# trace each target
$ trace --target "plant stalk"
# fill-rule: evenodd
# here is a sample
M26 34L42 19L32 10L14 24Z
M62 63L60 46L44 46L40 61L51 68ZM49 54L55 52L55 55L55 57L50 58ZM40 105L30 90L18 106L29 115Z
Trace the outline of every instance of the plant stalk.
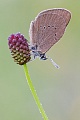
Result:
M48 120L48 118L45 112L41 103L40 102L39 97L38 97L35 89L30 78L30 77L27 66L26 64L22 65L24 66L25 75L27 80L27 82L29 86L31 92L36 103L41 114L43 119L46 120Z

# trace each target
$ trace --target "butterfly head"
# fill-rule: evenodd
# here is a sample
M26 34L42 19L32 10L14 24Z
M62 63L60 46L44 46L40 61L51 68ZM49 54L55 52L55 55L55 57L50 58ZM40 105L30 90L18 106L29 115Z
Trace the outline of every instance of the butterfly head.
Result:
M37 47L39 46L35 45L35 46L31 46L31 48L30 48L32 52L32 55L34 55L34 60L36 57L40 57L41 60L46 60L47 58L44 52L43 54L42 52L37 50Z

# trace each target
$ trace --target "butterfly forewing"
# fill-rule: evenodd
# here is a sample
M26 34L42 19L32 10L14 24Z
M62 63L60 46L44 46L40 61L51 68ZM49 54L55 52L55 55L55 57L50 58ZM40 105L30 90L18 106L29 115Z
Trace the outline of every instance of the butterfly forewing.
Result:
M40 13L38 15L34 21L33 20L30 26L30 44L34 46L35 45L37 45L37 51L41 51L41 53L45 53L46 52L63 36L65 29L70 19L71 15L69 11L62 9L54 9L50 10L47 10Z
M62 8L57 8L59 9L53 8L55 9L51 9L45 10L39 13L38 16L45 14L54 14L54 13L58 15L63 17L65 19L66 23L66 26L69 22L71 17L71 15L70 11Z

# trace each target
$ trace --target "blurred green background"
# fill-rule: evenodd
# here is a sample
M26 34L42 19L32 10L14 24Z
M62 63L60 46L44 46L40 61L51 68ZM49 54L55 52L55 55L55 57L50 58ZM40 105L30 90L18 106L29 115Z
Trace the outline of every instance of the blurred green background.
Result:
M42 120L41 114L40 114L32 96L30 91L24 74L23 67L16 64L11 57L10 52L8 48L7 41L8 36L12 33L20 32L25 35L25 36L29 41L29 37L28 33L29 27L31 20L33 20L40 11L51 8L65 8L71 11L72 15L72 19L67 27L66 32L59 42L50 49L47 53L57 64L59 64L60 68L59 70L55 68L49 60L43 61L41 61L38 59L28 63L28 67L31 77L33 83L37 91L37 93L49 118L49 120L80 120L80 0L0 0L0 120Z

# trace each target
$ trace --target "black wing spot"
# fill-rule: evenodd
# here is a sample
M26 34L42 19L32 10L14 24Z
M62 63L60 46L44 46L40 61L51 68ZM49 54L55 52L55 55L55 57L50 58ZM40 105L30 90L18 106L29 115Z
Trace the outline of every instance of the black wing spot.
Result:
M45 29L46 29L46 26L42 27Z
M55 32L55 37L57 35Z
M40 28L42 28L42 25L40 25Z

